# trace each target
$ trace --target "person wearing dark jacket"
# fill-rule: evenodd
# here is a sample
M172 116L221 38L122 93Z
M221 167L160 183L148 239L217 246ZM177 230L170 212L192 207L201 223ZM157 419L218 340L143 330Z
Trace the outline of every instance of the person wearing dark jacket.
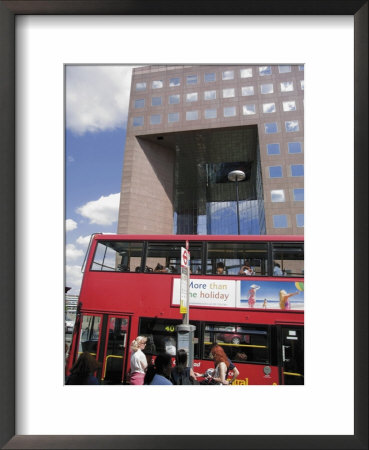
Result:
M187 352L183 349L179 349L176 356L176 366L172 369L171 374L171 379L174 385L181 385L198 384L196 381L196 377L194 372L192 368L187 367Z
M89 352L83 352L79 357L76 362L71 369L70 374L67 378L65 384L70 385L98 385L99 382L94 373L101 365Z

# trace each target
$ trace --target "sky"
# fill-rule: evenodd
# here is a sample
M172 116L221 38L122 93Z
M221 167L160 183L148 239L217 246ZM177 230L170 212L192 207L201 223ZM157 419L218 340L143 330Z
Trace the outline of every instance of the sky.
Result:
M65 177L66 278L64 283L72 289L67 293L78 295L82 278L81 269L91 234L97 232L116 233L123 164L126 128L131 82L132 66L117 65L111 66L77 66L66 67L66 90Z

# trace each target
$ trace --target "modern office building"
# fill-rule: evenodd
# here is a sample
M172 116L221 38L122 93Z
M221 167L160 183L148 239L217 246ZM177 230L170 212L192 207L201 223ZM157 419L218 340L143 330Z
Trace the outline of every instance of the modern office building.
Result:
M237 65L145 66L133 70L124 160L118 229L119 233L142 234L238 234L237 217L240 221L240 234L304 234L304 65ZM238 198L236 183L229 180L228 175L233 169L245 172L245 179L238 182Z

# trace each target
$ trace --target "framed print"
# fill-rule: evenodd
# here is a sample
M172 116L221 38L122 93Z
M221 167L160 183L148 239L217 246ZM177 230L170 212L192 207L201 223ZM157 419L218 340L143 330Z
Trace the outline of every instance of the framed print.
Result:
M1 367L0 444L5 448L300 448L367 448L367 272L367 166L367 59L368 5L366 1L317 2L235 2L220 4L187 2L174 5L160 0L149 6L141 2L105 1L4 1L0 3L1 97L1 225L5 253L1 263ZM199 64L306 63L306 165L308 186L306 239L312 243L307 256L308 271L305 307L307 316L314 325L306 328L308 367L305 386L254 386L201 390L198 395L180 390L178 395L168 395L167 391L148 389L143 396L130 387L102 386L92 392L89 387L63 386L62 343L57 336L63 333L62 317L64 252L64 102L63 98L64 68L66 64Z

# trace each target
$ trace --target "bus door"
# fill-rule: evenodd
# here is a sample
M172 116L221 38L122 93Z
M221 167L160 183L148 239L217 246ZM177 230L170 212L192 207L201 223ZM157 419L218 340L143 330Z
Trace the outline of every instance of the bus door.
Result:
M289 326L283 325L281 328L281 361L282 365L281 370L281 376L282 384L289 385L304 385L304 330L303 326Z
M107 322L105 340L105 347L102 360L102 369L101 380L103 384L123 384L126 365L126 360L128 352L127 348L128 344L129 316L108 315Z

